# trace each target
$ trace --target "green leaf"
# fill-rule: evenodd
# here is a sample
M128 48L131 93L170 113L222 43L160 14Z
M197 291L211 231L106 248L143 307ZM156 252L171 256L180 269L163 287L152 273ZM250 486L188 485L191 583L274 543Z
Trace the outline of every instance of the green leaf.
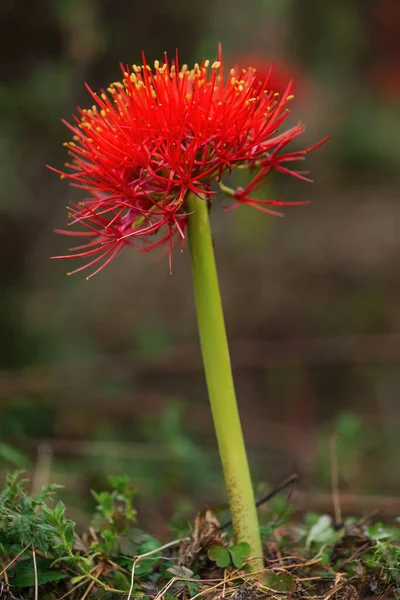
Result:
M128 495L135 494L136 490L132 486L131 481L129 476L123 475L125 476L108 476L108 480L113 488L121 495Z
M186 585L187 585L187 587L190 597L195 596L199 591L199 584L196 583L192 581L188 581Z
M113 507L113 498L109 492L102 492L98 493L93 490L91 493L98 504L96 508L102 516L106 517L112 513Z
M74 539L74 528L75 524L73 521L69 520L64 524L64 531L63 531L66 543L68 548L72 548L73 543Z
M246 542L241 542L234 545L229 548L229 552L232 558L233 565L237 568L241 568L244 563L244 559L250 556L251 552L251 546Z
M147 558L142 559L139 563L135 570L137 575L141 575L145 576L151 573L154 567L155 561L159 560L160 554L156 552ZM161 546L160 542L155 538L147 534L145 541L139 545L138 554L145 554L156 549Z
M48 523L50 524L57 529L59 528L59 521L57 516L55 513L55 511L49 508L43 506L42 509L42 514Z
M72 556L72 557L68 555L64 555L52 561L50 567L53 567L61 563L65 563L66 565L75 566L78 561Z
M59 490L63 489L64 486L57 484L52 483L42 487L42 488L37 495L33 498L34 502L39 503L37 504L42 504L46 498L51 497L56 492Z
M140 542L144 540L140 538L140 534L138 534L138 530L132 528L127 531L120 539L118 543L118 552L122 555L129 557L132 557L138 554L138 550Z
M211 547L208 551L208 558L216 563L218 567L222 568L226 568L230 564L231 560L230 559L230 555L227 549L216 545Z
M181 579L189 579L193 577L194 573L192 570L183 566L173 566L169 568L168 567L167 572L171 573L172 575Z
M33 563L33 559L25 559L27 560L22 560L16 563L14 572L14 576L12 579L12 585L19 587L33 587L35 584L35 577ZM66 578L67 574L50 568L51 561L47 560L48 559L36 558L37 566L37 573L38 571L37 580L39 585L46 583L59 581Z
M115 549L117 540L117 534L110 529L105 529L101 531L101 538L104 540L102 544L101 542L101 547L103 548L105 553L108 555Z
M312 542L323 544L334 543L338 537L338 533L333 530L332 523L332 518L328 515L321 515L318 520L311 528L308 534L306 541L306 547L309 548Z
M145 554L151 551L155 550L161 546L161 543L155 538L153 536L144 534L145 536L145 540L140 544L139 549L139 553L141 554ZM154 556L157 556L156 552Z
M296 583L294 577L288 573L284 571L280 571L276 574L273 570L267 569L261 574L262 580L262 584L266 587L276 592L296 592Z
M60 501L59 501L54 509L54 513L59 523L62 523L64 521L65 507L64 503Z
M130 587L130 583L127 577L121 572L117 571L114 576L114 587L122 591L129 591Z
M373 524L368 527L367 533L368 537L374 540L380 540L390 538L392 538L395 530L395 528L388 526L379 522Z

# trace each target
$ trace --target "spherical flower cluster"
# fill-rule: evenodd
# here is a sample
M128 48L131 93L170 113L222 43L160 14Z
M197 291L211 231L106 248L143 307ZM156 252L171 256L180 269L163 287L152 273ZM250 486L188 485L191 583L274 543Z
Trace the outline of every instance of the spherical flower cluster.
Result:
M216 191L210 188L213 181L232 198L234 205L247 204L265 213L281 215L269 207L301 203L258 199L252 195L266 183L271 170L276 170L307 180L303 172L290 170L287 163L305 159L305 154L319 145L301 151L285 152L286 145L305 130L300 123L279 134L278 130L289 114L287 106L293 96L294 84L290 80L281 96L270 88L271 69L261 83L254 69L233 69L224 74L222 56L219 51L219 59L212 64L206 60L190 69L184 64L180 69L177 55L171 65L166 55L163 64L155 61L153 70L142 56L142 66L122 67L122 82L113 83L98 95L88 87L94 103L90 110L80 110L74 124L66 124L73 133L73 141L66 144L73 161L66 164L67 172L56 171L74 185L86 191L88 197L81 202L68 207L70 226L78 225L78 230L57 231L66 235L78 236L83 243L71 248L72 253L58 258L83 257L89 260L74 272L95 266L92 276L106 266L125 246L134 245L145 251L165 245L171 261L172 248L176 242L184 243L188 214L184 203L189 193L211 202ZM223 183L223 177L235 168L248 168L254 175L245 189L230 189Z

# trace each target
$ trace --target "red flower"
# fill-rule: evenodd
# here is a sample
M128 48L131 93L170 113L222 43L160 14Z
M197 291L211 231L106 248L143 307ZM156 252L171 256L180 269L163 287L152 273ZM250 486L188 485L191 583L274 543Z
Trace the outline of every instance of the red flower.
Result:
M214 179L237 204L245 203L270 214L279 214L266 207L300 203L258 200L250 195L266 183L268 175L273 169L306 179L302 173L287 169L288 162L305 159L305 154L322 143L302 151L283 153L285 146L304 131L304 127L299 124L278 135L277 130L288 116L287 104L292 98L293 82L289 80L281 97L270 88L271 72L261 82L253 68L241 71L234 69L224 78L221 51L217 62L211 65L207 60L189 70L185 64L180 70L177 56L171 65L166 55L162 66L156 60L153 71L147 64L144 56L142 66L122 67L123 80L112 84L98 95L87 87L95 103L91 110L80 110L75 124L65 123L74 134L74 141L66 144L73 159L66 173L58 172L75 186L83 189L90 195L84 201L69 208L70 225L81 225L81 231L57 231L64 234L81 237L85 243L71 248L72 254L54 258L89 257L89 262L73 272L99 265L92 275L104 268L125 245L136 245L146 252L166 243L171 262L172 246L179 241L184 245L186 222L185 198L188 192L212 200L211 183ZM222 183L223 175L238 167L258 170L246 189L231 190Z

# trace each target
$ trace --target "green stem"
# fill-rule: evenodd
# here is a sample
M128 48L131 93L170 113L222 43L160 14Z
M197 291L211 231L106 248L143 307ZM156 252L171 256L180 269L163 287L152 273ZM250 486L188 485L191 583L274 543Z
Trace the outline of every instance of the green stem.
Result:
M252 556L257 559L251 562L254 571L262 566L262 551L257 512L235 392L220 292L215 261L207 200L198 198L190 194L185 202L188 213L188 233L196 307L200 340L210 402L229 500L236 542L247 542L251 545Z

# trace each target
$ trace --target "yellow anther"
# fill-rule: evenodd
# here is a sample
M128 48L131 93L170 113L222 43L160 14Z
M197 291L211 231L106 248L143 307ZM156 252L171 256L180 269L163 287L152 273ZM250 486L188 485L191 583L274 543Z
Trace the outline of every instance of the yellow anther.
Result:
M204 63L204 67L207 69L209 67L210 61L207 59Z
M155 60L154 63L154 68L157 70L159 70L160 66L159 60Z
M101 95L101 99L104 101L108 100L107 99L107 97L105 93L102 93Z
M220 61L216 61L212 64L212 68L215 69L219 69L221 65L221 62Z
M103 118L106 117L106 112L103 108L100 112L100 113Z
M287 101L294 99L294 95L290 95L288 96L287 97Z
M231 78L232 77L236 76L235 75L235 69L232 68L230 71Z

